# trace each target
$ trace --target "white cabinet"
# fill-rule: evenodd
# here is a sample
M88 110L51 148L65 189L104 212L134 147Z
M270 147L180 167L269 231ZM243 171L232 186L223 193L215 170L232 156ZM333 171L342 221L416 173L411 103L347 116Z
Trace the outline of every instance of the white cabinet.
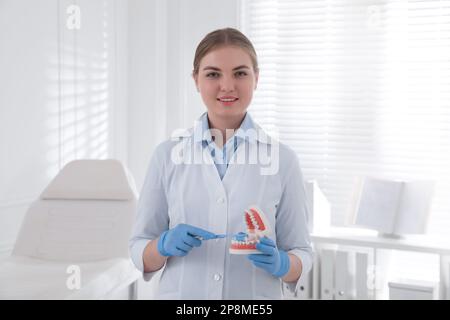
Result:
M437 284L432 282L420 281L413 281L403 282L388 282L389 290L389 300L433 300L438 299L439 289Z
M351 228L331 228L329 232L320 234L313 234L312 238L315 254L315 261L310 276L312 280L312 299L331 299L335 300L346 299L385 299L402 297L409 299L423 292L422 298L445 299L450 299L450 243L446 244L442 239L434 239L429 236L412 236L405 239L396 239L379 237L376 232L370 230ZM434 276L439 280L435 282L422 281L426 286L416 286L417 281L409 281L404 279L400 282L390 278L389 261L394 252L410 252L420 254L435 258L437 267Z
M316 249L316 259L312 273L315 275L313 284L314 292L313 296L315 299L328 300L339 300L358 299L363 300L368 299L373 296L370 285L368 284L371 279L369 275L370 269L369 265L373 264L373 253L363 248L351 247L343 247L330 244L332 245L324 245Z

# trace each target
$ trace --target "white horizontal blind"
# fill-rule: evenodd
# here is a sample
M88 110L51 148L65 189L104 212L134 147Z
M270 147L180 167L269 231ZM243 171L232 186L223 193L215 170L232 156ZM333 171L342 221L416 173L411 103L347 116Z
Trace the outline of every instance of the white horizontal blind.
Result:
M355 176L370 174L399 179L436 179L437 183L428 232L448 236L450 226L450 1L364 0L244 0L242 4L242 29L255 45L260 63L260 81L250 110L258 123L296 151L299 156L305 177L317 180L332 204L332 224L343 225Z

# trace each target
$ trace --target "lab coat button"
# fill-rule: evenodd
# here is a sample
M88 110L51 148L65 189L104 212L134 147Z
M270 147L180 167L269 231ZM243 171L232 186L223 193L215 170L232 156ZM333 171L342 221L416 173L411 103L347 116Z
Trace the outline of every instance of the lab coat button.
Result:
M217 200L217 203L222 204L224 203L224 198L223 197L219 197Z
M215 282L216 281L220 281L222 277L221 276L220 274L215 274L214 277Z

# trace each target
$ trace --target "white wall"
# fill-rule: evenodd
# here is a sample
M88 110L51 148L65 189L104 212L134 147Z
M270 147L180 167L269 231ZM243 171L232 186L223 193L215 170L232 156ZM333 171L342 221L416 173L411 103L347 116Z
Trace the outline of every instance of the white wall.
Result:
M127 163L127 129L126 106L127 59L126 55L127 13L126 0L77 0L81 12L81 30L71 30L67 28L67 19L71 16L65 11L74 1L62 0L1 0L0 5L0 198L0 257L8 254L11 250L24 214L27 208L64 164L76 158L117 158Z
M166 126L165 79L167 71L165 61L165 27L164 1L129 0L128 4L129 20L129 36L128 46L129 50L128 103L128 116L129 132L128 143L129 165L132 172L135 177L138 188L140 190L151 153L158 142L166 136Z

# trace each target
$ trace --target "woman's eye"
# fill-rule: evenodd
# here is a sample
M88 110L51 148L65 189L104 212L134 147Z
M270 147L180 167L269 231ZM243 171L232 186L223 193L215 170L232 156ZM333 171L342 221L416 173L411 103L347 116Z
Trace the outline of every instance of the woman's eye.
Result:
M247 75L248 74L244 71L240 71L236 72L236 74L237 77L242 77Z
M211 78L217 78L219 75L219 73L215 72L210 72L212 73L208 73L206 76L206 77Z

